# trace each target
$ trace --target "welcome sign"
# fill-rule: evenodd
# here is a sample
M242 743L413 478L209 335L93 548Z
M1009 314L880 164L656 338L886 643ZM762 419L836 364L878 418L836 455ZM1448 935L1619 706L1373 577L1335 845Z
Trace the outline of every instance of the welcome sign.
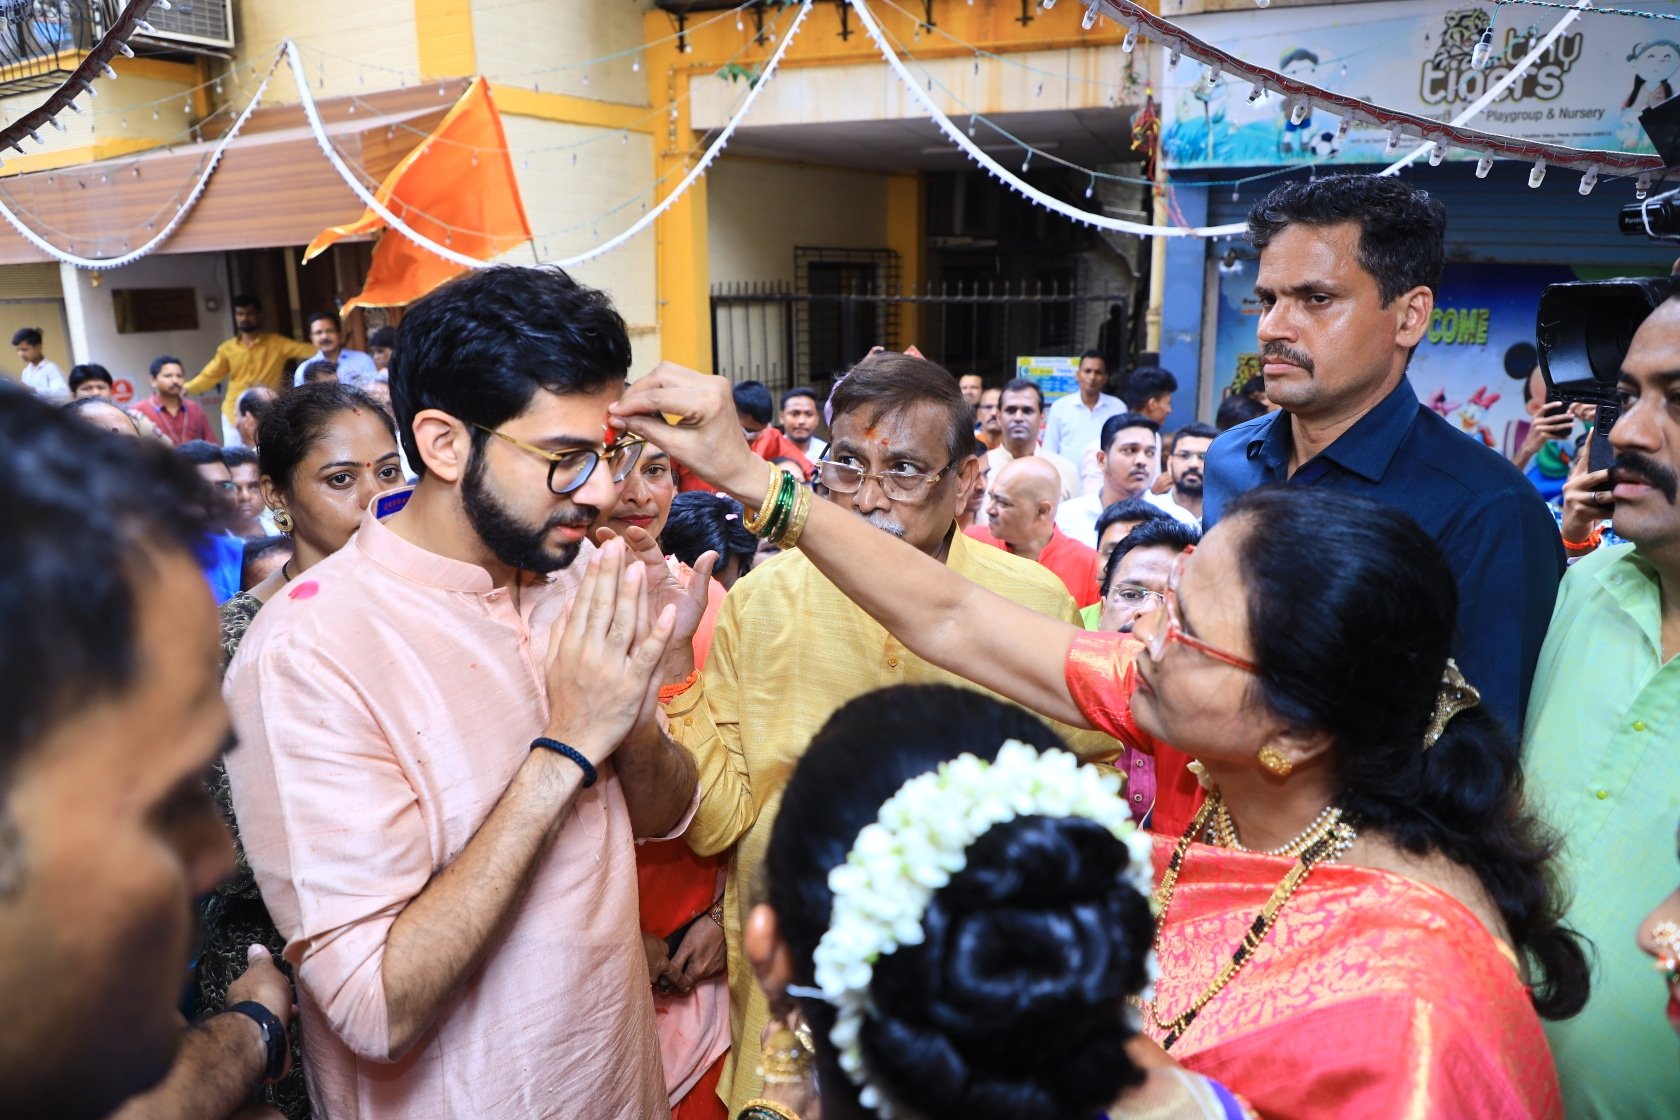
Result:
M1563 13L1502 5L1495 20L1494 62L1481 70L1470 65L1474 49L1493 13L1492 5L1454 0L1409 0L1189 16L1180 21L1186 30L1232 53L1308 83L1383 106L1448 122L1475 101L1527 54ZM1577 20L1507 92L1467 124L1511 137L1595 149L1636 152L1654 151L1638 122L1640 112L1680 92L1680 23L1591 14ZM1269 166L1318 160L1330 164L1371 164L1389 160L1387 130L1355 127L1334 153L1338 118L1320 108L1295 121L1284 98L1272 93L1252 101L1250 84L1223 75L1210 81L1204 69L1187 60L1165 71L1162 150L1169 167L1178 169ZM1648 2L1630 7L1668 12L1674 5ZM1450 149L1447 158L1475 160L1476 153Z

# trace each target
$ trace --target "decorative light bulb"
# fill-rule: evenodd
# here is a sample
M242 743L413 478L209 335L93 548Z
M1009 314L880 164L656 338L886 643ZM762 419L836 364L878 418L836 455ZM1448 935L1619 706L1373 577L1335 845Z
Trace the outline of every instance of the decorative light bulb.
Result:
M1542 185L1546 174L1547 166L1546 160L1542 158L1536 160L1528 178L1528 184L1530 188L1537 189Z
M1221 78L1222 74L1222 62L1215 61L1214 63L1208 65L1205 71L1205 81L1210 86Z
M1290 120L1293 125L1301 125L1307 118L1311 110L1310 102L1305 99L1296 100L1291 110Z
M967 134L971 139L976 135L976 117L971 115L970 121L968 125Z
M1446 148L1442 142L1436 141L1433 145L1428 159L1431 166L1440 166L1444 159L1446 152Z
M1094 192L1095 178L1093 175L1085 191L1085 198L1088 199L1092 198Z
M1584 174L1578 188L1579 193L1583 196L1589 195L1597 184L1599 176L1599 169L1595 164Z
M1043 9L1048 10L1053 9L1056 0L1042 0L1042 5Z
M1271 0L1255 0L1256 6L1260 8L1268 8Z
M1265 88L1257 81L1251 84L1251 88L1246 100L1251 104L1256 102L1265 96Z
M1093 4L1087 8L1082 19L1082 29L1089 30L1093 28L1098 18L1098 8L1096 4Z
M1391 155L1395 153L1402 139L1402 125L1396 124L1390 128L1388 141L1385 150L1385 154Z
M1473 68L1478 70L1486 68L1492 56L1494 41L1493 29L1491 23L1483 32L1472 52L1471 64Z
M1181 59L1181 51L1176 48L1172 48L1169 53L1168 63L1170 67L1176 68Z
M639 72L640 64L639 56L633 56L632 67L633 72Z
M1644 172L1638 178L1636 182L1635 193L1637 199L1642 200L1648 196L1652 184L1653 178L1650 172Z
M1032 154L1032 150L1028 150L1021 166L1021 172L1024 173L1028 170Z
M1331 154L1339 153L1344 144L1351 128L1352 122L1352 117L1345 117L1340 120L1331 145Z
M1491 155L1484 154L1478 161L1475 171L1476 177L1485 179L1491 171L1494 161Z
M1137 43L1139 35L1137 28L1135 26L1128 29L1122 43L1122 50L1126 53L1131 53L1134 49Z

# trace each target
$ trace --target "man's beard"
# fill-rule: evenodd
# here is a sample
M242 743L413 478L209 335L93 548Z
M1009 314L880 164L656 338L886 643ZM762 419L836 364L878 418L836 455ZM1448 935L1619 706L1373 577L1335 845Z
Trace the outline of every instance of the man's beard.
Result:
M545 548L544 541L554 528L566 526L588 529L600 512L594 507L571 504L552 515L540 528L534 529L517 519L494 495L485 482L487 459L480 449L475 449L463 479L462 498L468 520L483 543L500 562L515 568L536 573L547 573L568 567L577 557L582 542L567 543L555 552Z
M1204 486L1203 477L1199 474L1188 474L1177 481L1174 485L1177 491L1191 497L1198 497L1203 494Z

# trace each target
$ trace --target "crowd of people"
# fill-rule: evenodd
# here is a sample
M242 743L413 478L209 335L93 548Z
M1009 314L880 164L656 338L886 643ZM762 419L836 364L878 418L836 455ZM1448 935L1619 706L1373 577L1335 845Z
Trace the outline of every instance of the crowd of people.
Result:
M311 316L307 346L261 330L256 301L235 300L236 333L195 377L168 354L151 363L152 397L123 409L97 364L60 375L23 330L24 388L0 390L0 691L10 712L0 750L0 1114L33 1117L567 1117L639 1120L1537 1117L1664 1118L1680 1094L1680 763L1673 659L1680 646L1680 285L1630 339L1608 473L1555 446L1596 416L1539 402L1515 465L1420 404L1405 371L1430 322L1447 217L1440 202L1392 177L1340 176L1281 186L1252 210L1263 384L1224 401L1219 424L1171 423L1176 379L1154 364L1113 372L1097 350L1079 357L1076 391L1048 403L1038 382L955 375L913 349L864 355L825 392L729 382L665 364L632 379L630 337L608 297L551 268L487 267L442 285L353 352L334 313ZM227 383L220 430L189 397ZM1543 455L1569 472L1549 493L1530 469Z

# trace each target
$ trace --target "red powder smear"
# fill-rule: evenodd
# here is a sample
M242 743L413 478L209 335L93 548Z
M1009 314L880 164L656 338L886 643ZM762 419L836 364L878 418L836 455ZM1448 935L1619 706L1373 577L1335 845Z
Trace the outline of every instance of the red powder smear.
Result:
M295 600L305 600L313 597L319 592L319 585L317 581L310 580L302 582L291 589L288 594L289 598Z

